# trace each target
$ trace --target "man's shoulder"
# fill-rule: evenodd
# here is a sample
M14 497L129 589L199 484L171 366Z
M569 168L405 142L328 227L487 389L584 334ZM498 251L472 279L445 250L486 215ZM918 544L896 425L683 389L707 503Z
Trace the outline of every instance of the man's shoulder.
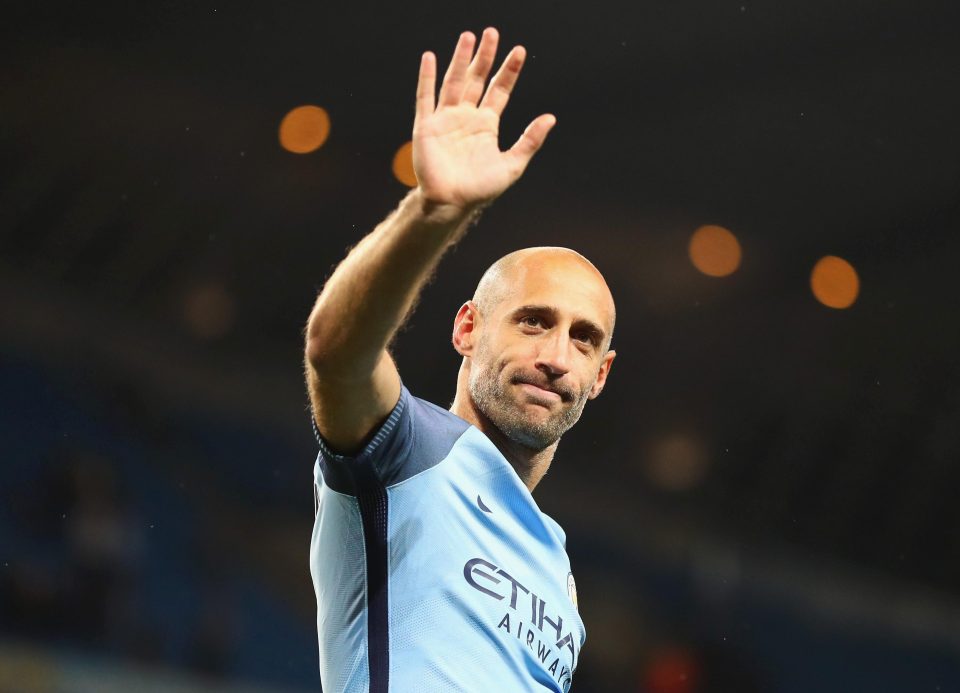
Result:
M468 422L444 408L430 401L414 395L402 384L400 402L410 409L410 418L415 425L427 427L436 427L440 432L447 431L455 432L458 436L471 425Z
M470 427L469 423L445 409L431 402L413 395L406 387L402 385L400 398L391 417L395 419L394 430L389 431L375 462L381 478L385 484L390 485L403 481L438 464L445 459L461 437Z

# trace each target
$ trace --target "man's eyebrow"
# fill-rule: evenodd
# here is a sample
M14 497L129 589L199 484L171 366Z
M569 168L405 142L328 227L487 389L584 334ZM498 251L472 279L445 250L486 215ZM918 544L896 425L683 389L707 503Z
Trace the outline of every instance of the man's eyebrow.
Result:
M511 317L516 317L522 314L535 314L555 316L558 311L555 307L549 305L537 304L532 304L519 307L510 313ZM589 319L585 318L575 318L572 326L586 329L597 342L601 344L606 335L605 330L596 323Z
M555 314L557 311L553 306L541 304L527 304L519 307L512 311L511 315L517 315L521 313L544 313Z

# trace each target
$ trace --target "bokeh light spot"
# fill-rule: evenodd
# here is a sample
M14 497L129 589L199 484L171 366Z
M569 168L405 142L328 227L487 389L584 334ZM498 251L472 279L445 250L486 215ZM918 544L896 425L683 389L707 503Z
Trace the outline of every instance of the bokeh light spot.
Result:
M395 176L400 182L409 187L416 187L418 183L413 167L412 152L412 142L408 141L398 149L393 158L392 169Z
M286 114L280 124L278 134L280 143L283 148L293 153L304 154L314 151L323 145L328 137L330 130L330 118L325 109L312 105L303 105L293 109Z
M643 676L642 690L646 693L692 693L700 689L699 665L693 653L684 647L666 647L654 652L647 666Z
M829 307L837 309L849 308L857 300L860 285L859 278L856 271L850 263L843 259L835 256L825 256L818 261L812 270L810 282L813 293L817 300Z
M212 280L191 287L184 297L183 316L186 325L195 336L203 340L212 340L224 336L233 326L236 314L236 305L232 296L220 282Z
M654 486L669 492L682 492L690 490L702 483L708 473L709 461L706 451L697 439L681 434L669 434L655 441L646 454L644 460L644 471L648 479Z
M699 271L709 276L718 277L728 276L737 270L741 261L741 248L736 236L724 227L713 225L705 225L700 227L695 231L690 240L688 250L691 261Z

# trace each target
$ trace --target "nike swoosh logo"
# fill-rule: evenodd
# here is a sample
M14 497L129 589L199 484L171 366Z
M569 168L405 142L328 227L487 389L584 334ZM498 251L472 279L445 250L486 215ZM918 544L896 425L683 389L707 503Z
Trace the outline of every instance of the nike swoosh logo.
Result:
M478 494L477 499L477 503L481 510L488 513L492 513L491 509L485 505L480 496Z

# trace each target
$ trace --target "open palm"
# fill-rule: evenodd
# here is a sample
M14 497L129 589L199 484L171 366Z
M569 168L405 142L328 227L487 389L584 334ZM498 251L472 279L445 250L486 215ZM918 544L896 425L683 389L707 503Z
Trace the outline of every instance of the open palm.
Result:
M489 28L484 32L475 56L473 50L476 39L469 31L461 35L438 95L435 99L436 57L428 51L421 60L413 138L413 163L419 186L427 200L466 208L488 203L497 197L521 176L531 158L542 145L556 119L550 114L541 115L530 124L517 142L507 151L500 151L498 140L500 118L524 63L526 52L520 45L510 51L496 75L486 84L496 52L498 35L495 29Z

